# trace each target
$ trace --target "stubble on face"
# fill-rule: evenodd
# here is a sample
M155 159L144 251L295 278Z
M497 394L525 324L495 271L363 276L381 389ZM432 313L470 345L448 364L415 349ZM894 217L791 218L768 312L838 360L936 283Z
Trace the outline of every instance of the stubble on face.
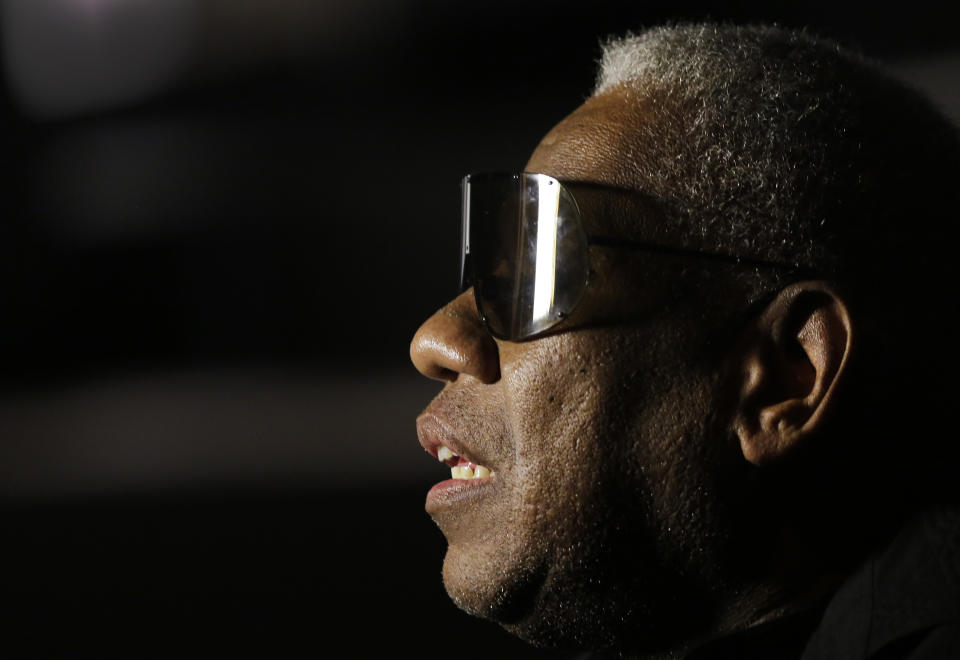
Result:
M681 619L692 624L706 613L718 534L710 469L720 448L706 442L718 384L714 373L700 369L701 337L695 319L659 314L655 302L637 293L634 303L649 306L649 320L619 326L583 327L522 343L498 342L501 378L489 386L464 376L447 386L430 407L468 437L467 442L496 465L498 481L486 496L432 514L450 543L443 569L445 588L463 610L495 621L534 644L603 648L637 636L656 646L657 627L677 618L677 608L689 607ZM636 188L640 185L623 156L640 148L623 142L639 119L619 91L592 99L551 131L532 156L526 169L568 180ZM642 286L655 287L656 278L636 279L607 279L611 288L642 291ZM704 613L688 606L699 597Z
M708 375L693 375L685 357L641 331L605 328L558 334L525 344L501 345L501 379L491 386L467 379L449 385L431 407L440 414L454 418L458 428L471 429L468 444L475 446L496 466L499 484L487 497L432 514L449 541L443 572L445 587L459 607L475 615L494 620L522 638L540 645L606 647L622 641L625 635L651 636L710 572L710 513L711 489L702 442L712 398L703 394L713 386ZM679 337L682 328L652 321L646 329L654 336Z

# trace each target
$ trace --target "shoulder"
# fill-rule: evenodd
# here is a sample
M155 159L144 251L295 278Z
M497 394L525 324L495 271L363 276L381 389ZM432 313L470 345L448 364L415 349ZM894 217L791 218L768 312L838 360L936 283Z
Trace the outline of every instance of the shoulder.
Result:
M922 513L910 521L886 547L872 556L852 574L832 598L802 656L803 660L859 659L884 660L942 658L960 658L960 508L944 507Z

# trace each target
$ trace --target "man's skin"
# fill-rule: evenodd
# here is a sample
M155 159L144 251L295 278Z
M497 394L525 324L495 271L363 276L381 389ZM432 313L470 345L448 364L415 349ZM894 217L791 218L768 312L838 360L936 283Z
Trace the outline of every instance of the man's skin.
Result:
M838 399L853 356L854 323L843 300L822 281L797 282L783 290L743 328L719 358L707 358L724 326L739 310L737 291L691 292L682 284L689 257L625 253L614 248L591 247L594 275L582 306L557 331L522 343L493 339L479 318L471 289L457 297L422 324L411 345L412 361L423 374L447 384L416 422L425 446L445 445L495 472L493 477L431 492L425 506L449 542L442 575L449 595L463 610L492 619L532 643L622 650L643 655L675 655L707 639L798 611L836 587L837 578L829 572L830 542L775 516L756 475L791 461L807 446L814 447ZM585 182L642 191L647 188L634 163L644 158L644 98L623 85L591 99L555 127L536 148L524 170L548 174L566 182ZM670 229L623 206L589 220L606 235L670 235Z

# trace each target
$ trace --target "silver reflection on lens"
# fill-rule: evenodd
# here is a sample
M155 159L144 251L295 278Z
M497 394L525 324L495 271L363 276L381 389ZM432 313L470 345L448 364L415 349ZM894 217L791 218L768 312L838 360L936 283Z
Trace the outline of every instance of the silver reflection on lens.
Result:
M486 174L465 176L463 183L463 234L461 246L461 270L471 265L478 308L491 332L501 338L513 340L525 339L549 330L569 314L580 299L586 287L588 272L587 240L581 224L579 211L571 193L555 178L544 174Z

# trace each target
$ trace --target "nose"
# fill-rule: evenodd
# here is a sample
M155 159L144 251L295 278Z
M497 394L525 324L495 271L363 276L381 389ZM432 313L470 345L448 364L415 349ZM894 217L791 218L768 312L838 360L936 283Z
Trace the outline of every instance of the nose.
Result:
M412 362L421 373L430 378L453 382L462 374L468 375L486 384L495 382L500 378L499 354L496 342L486 329L478 314L471 289L459 296L438 311L421 326L412 340L410 350Z

